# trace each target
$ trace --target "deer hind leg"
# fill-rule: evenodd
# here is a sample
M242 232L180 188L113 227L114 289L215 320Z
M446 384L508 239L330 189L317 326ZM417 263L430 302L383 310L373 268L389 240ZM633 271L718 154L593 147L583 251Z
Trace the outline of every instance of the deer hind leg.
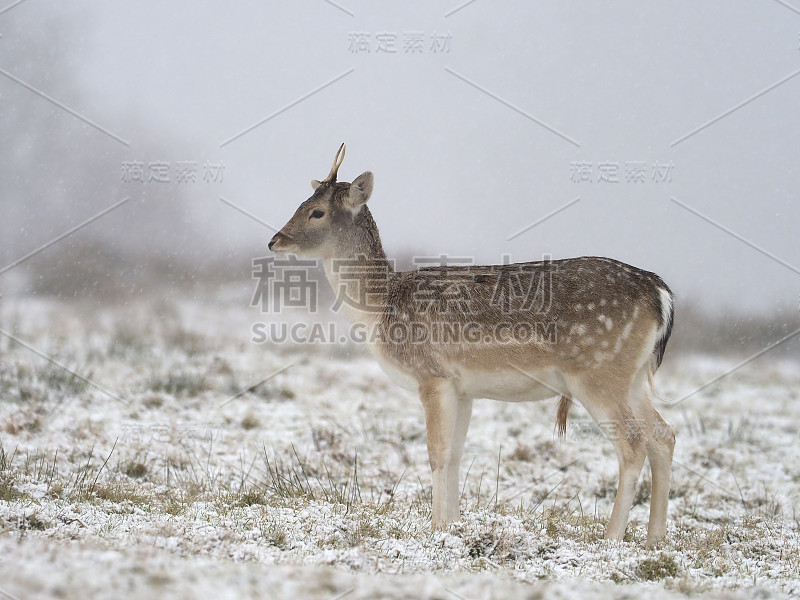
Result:
M624 536L636 490L636 486L641 472L646 454L646 442L642 425L632 415L628 410L624 416L619 417L613 421L613 442L618 455L619 465L619 480L617 493L609 522L604 536L608 539L622 540Z
M471 412L472 400L460 398L453 383L445 379L431 379L420 383L420 396L425 414L428 453L432 474L432 525L435 530L443 528L459 516L459 489L458 484L459 466Z
M651 379L646 373L641 376L641 384L635 388L633 411L647 424L647 454L651 470L652 484L648 530L646 545L652 547L665 538L668 500L671 482L671 470L675 440L674 432L653 407L652 401L655 396Z
M624 535L636 490L636 486L647 452L646 426L635 417L630 405L630 389L628 385L609 386L603 389L574 382L570 387L574 394L612 442L617 454L619 465L619 476L617 493L605 534L606 539L622 540Z

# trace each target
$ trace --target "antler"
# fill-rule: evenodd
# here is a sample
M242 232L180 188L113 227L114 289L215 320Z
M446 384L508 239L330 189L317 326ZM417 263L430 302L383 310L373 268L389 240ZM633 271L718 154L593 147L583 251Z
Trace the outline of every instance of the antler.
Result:
M345 156L346 148L344 143L342 143L334 159L332 167L330 172L328 176L324 181L331 183L336 183L338 170L343 161Z

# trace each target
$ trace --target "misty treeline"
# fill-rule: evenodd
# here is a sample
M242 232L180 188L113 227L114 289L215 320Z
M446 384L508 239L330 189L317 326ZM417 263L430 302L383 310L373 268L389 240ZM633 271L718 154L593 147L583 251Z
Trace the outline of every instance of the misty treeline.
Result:
M3 16L3 68L11 77L0 74L0 175L3 212L0 218L0 290L3 294L35 294L67 298L93 296L120 297L145 294L158 287L195 287L199 281L221 281L249 276L249 255L238 256L230 240L215 238L213 221L198 214L197 194L201 186L177 184L173 175L170 183L132 181L123 173L128 163L159 159L172 167L185 156L181 142L162 127L142 121L134 111L91 97L81 79L80 65L74 64L69 45L79 43L62 33L72 28L92 26L75 13L67 23L63 17L44 20L32 30L12 11ZM115 204L119 206L71 234L63 235ZM74 110L97 128L70 113ZM124 140L126 145L100 129Z

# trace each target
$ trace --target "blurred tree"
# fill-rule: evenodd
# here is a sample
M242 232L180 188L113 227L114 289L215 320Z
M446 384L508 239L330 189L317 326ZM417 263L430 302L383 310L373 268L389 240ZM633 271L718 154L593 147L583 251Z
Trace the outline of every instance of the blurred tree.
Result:
M74 58L83 38L81 32L91 20L74 9L68 16L47 14L44 10L24 11L20 8L1 15L0 78L0 175L3 213L0 219L0 271L115 204L129 198L117 208L0 275L0 290L55 295L65 297L112 293L139 293L159 284L184 285L211 271L231 275L229 268L215 268L210 225L203 225L193 212L191 197L200 187L178 182L179 141L169 137L169 132L149 130L138 115L127 114L86 93ZM143 170L140 180L129 178L130 165L138 163ZM195 178L201 179L205 174L203 165L196 165ZM169 182L163 181L164 171L157 163L167 164ZM242 268L236 275L247 275Z

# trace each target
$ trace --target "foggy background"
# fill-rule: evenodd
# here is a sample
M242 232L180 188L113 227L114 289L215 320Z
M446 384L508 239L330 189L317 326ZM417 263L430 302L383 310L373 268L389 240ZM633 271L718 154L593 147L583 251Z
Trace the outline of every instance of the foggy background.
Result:
M349 147L339 178L348 182L366 169L375 172L375 190L370 205L388 254L406 260L413 255L474 257L477 262L520 261L588 255L607 255L660 274L677 294L677 337L762 347L800 327L799 169L800 123L800 2L516 2L490 1L385 2L305 0L291 3L99 2L6 1L0 8L0 290L6 298L33 295L102 304L144 296L215 298L224 286L238 282L244 309L252 298L251 260L267 254L266 242L311 192L309 180L326 176L341 141Z

